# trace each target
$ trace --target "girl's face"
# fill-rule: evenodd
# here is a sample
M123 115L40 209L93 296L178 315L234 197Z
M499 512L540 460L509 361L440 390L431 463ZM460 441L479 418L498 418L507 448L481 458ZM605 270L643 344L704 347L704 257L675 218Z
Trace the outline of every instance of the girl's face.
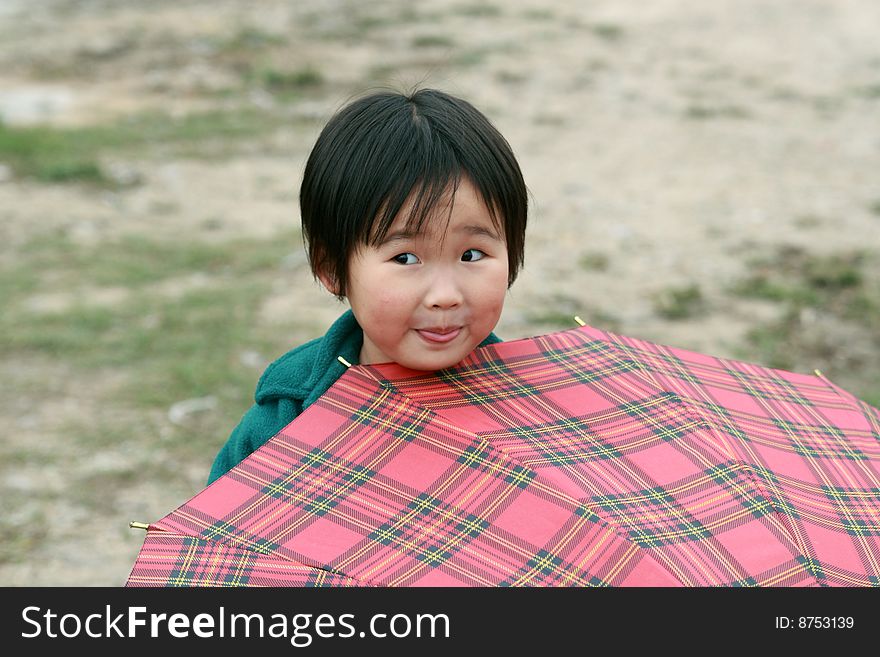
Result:
M414 370L437 370L457 364L488 336L499 320L508 286L508 256L505 238L494 226L488 209L468 178L463 177L455 194L451 214L447 202L438 204L417 235L407 231L405 225L409 209L406 205L395 219L381 244L377 246L363 246L350 258L347 294L353 313L365 333L360 359L363 364L392 361Z

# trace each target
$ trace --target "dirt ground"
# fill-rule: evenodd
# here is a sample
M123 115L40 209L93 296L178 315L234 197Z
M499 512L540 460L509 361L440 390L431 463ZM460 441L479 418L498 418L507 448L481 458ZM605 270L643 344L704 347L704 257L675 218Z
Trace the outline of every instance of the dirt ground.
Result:
M512 0L490 4L457 0L357 2L353 0L241 1L0 0L0 117L7 128L45 127L73 131L152 113L178 118L205 111L250 108L278 120L277 126L209 155L151 146L101 151L100 164L111 184L47 182L19 170L10 154L0 151L0 266L10 272L34 262L28 243L60 234L84 251L136 237L221 246L240 239L289 240L289 254L262 295L253 320L280 348L320 334L342 308L310 278L296 236L298 187L303 164L322 123L351 96L376 86L435 86L467 98L488 115L513 145L532 196L525 269L512 288L497 334L509 339L574 325L573 316L617 332L718 355L769 361L755 329L778 350L800 348L785 364L810 372L815 366L858 394L875 390L880 361L875 310L880 233L880 5L874 0L658 0L653 2ZM0 465L0 585L123 585L144 537L127 522L157 520L201 489L215 453L246 403L214 425L189 425L191 430L216 432L203 450L182 451L168 441L185 440L168 405L132 405L119 400L118 391L132 376L125 366L99 360L97 365L36 349L2 349L0 412L4 460ZM127 285L82 279L74 287L43 287L18 294L6 311L38 316L68 311L73 304L111 308L131 298ZM757 270L800 275L830 263L857 263L824 303L741 292ZM161 299L212 287L212 276L192 269L149 290ZM240 345L242 378L251 392L262 367L276 355ZM833 304L856 285L867 314L837 313ZM92 422L104 435L92 444L71 438L71 428ZM223 392L197 397L195 413L211 413ZM795 321L796 338L771 341Z

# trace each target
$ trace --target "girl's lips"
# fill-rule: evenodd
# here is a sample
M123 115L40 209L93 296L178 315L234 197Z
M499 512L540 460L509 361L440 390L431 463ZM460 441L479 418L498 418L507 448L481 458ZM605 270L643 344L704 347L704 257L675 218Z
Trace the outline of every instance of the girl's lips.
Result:
M436 343L444 343L452 341L461 332L461 326L453 329L442 332L428 329L416 329L416 332L424 339L429 342Z

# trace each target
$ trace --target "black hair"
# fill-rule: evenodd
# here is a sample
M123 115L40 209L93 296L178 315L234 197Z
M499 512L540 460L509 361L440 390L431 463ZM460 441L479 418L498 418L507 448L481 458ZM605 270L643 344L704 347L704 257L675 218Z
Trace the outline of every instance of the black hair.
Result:
M375 92L353 101L335 114L323 128L306 162L300 193L303 238L307 247L311 268L316 277L320 272L334 282L338 297L344 298L350 257L360 245L378 245L408 199L414 199L406 227L418 231L436 204L449 190L456 191L462 176L466 176L485 202L496 228L504 234L508 251L508 286L512 284L523 263L528 195L521 171L508 142L482 113L468 102L438 90L422 89L408 94L392 91Z

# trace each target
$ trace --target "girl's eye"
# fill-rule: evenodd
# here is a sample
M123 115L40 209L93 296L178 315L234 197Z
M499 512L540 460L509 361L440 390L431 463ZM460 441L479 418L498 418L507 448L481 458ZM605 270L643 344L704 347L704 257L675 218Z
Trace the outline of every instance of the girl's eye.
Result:
M418 264L418 258L414 254L410 253L402 253L393 257L392 260L399 264L406 265Z
M477 249L467 249L463 254L461 258L462 261L469 262L476 261L481 259L485 256L484 252Z

